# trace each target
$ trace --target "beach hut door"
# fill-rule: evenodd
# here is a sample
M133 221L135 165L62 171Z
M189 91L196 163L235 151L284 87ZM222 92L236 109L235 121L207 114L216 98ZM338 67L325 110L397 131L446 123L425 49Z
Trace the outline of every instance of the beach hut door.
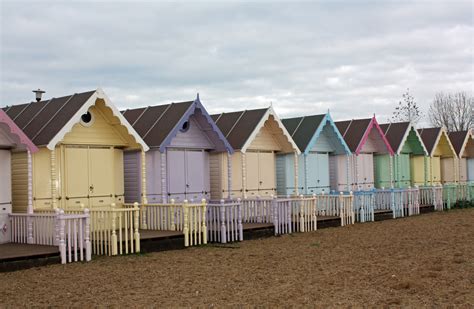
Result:
M259 167L258 171L259 175L259 184L258 182L259 195L268 196L274 194L275 187L275 157L273 152L259 152L258 155Z
M185 154L185 150L167 150L168 181L168 190L169 198L178 201L182 202L185 198L186 177Z
M467 175L468 181L474 181L474 158L468 158L467 161Z
M0 215L3 208L8 209L12 208L11 207L11 163L10 150L0 150L0 209Z
M207 193L204 188L205 166L206 166L205 161L207 157L207 152L200 150L186 150L186 186L185 190L186 194L186 198L193 201L198 202L203 198L208 198Z
M66 207L73 208L80 207L82 203L85 207L109 206L113 202L114 174L113 166L114 162L113 149L106 147L68 146L65 149L65 167Z

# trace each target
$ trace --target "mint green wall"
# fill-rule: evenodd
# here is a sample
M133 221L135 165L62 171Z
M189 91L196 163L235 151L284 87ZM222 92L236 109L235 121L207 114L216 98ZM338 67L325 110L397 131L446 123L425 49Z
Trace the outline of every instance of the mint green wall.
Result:
M394 187L399 188L406 188L411 186L411 172L410 168L411 166L410 159L410 155L403 153L399 155L395 155L393 163L394 169L393 167L394 175L393 173L394 181Z
M375 155L374 157L375 171L375 180L374 178L376 188L389 188L391 187L391 183L390 179L391 175L390 166L390 157L389 153L384 155Z

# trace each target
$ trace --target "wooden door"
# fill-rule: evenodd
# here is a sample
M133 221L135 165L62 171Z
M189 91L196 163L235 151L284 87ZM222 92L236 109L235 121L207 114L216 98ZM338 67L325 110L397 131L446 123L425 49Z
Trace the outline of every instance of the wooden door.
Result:
M372 190L374 187L374 166L373 155L371 154L362 154L363 160L363 167L364 167L363 171L364 179L363 177L364 189L367 190Z
M441 161L440 157L432 157L431 160L431 176L432 184L440 184L441 182Z
M314 152L310 152L307 156L306 160L307 168L307 189L308 194L314 194L319 193L318 186L319 179L319 175L318 157L316 153Z
M399 164L399 172L398 176L399 186L402 188L406 188L410 186L411 186L411 181L410 160L410 155L408 154L401 154L398 156Z
M316 193L321 193L324 189L325 194L330 192L329 175L329 155L326 153L319 153L318 155L317 153L318 161L318 188L319 192Z
M185 150L167 150L167 164L168 186L168 190L169 200L172 199L182 202L185 198L186 190L186 177L185 154Z
M186 150L186 159L185 157L186 165L186 199L191 200L195 202L199 202L203 198L205 198L205 187L204 183L205 163L205 155L204 151L200 150Z
M248 152L245 154L246 164L246 188L248 197L255 197L259 195L258 191L259 187L259 163L258 152Z
M459 173L458 177L460 182L466 182L468 178L467 177L467 158L460 158L459 161Z
M445 158L441 159L441 178L443 183L454 183L455 181L455 173L454 169L455 167L454 158Z
M89 202L89 181L88 148L84 147L66 146L64 150L65 162L64 174L65 176L65 204L66 208L78 208L82 204L86 207L90 207Z
M425 157L421 155L417 155L412 157L411 156L410 165L410 170L411 178L413 182L413 185L423 186L425 183Z
M270 196L275 194L276 183L275 182L275 176L276 172L275 165L275 156L273 152L258 152L258 164L259 166L258 171L259 175L258 188L260 196Z
M91 207L98 207L107 206L114 202L115 202L114 196L115 190L114 159L114 153L112 148L98 147L89 147L89 166L90 170L89 175L89 189L90 203Z
M474 181L474 158L467 158L467 177L468 181Z
M12 199L11 192L11 155L10 150L0 150L0 207L6 207L10 208Z

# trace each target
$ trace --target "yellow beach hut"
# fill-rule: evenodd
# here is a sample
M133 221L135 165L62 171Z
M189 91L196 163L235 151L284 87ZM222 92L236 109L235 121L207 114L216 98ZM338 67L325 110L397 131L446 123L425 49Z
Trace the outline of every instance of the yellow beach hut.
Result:
M101 89L35 102L5 107L4 110L15 123L32 141L40 150L32 155L32 184L33 206L34 210L45 210L59 208L69 210L82 206L93 209L103 206L109 206L113 203L122 204L124 196L124 178L123 155L124 150L133 149L147 151L148 147ZM28 170L23 168L28 160L27 152L19 152L12 155L13 168L12 172L13 190L12 203L14 212L26 212L28 191Z
M211 181L211 199L232 198L241 198L268 197L276 194L276 153L289 153L300 154L299 149L271 106L267 108L218 114L211 116L234 150L233 154L218 153L210 155ZM295 181L298 177L295 172ZM298 167L293 170L298 171Z
M414 171L414 182L418 185L436 185L454 183L457 177L456 172L456 165L457 155L450 141L445 128L429 128L417 129L420 135L427 151L428 151L428 156L423 158L424 171L420 171L421 161L419 157L414 158L414 162L413 165L418 167ZM422 184L422 174L424 176Z

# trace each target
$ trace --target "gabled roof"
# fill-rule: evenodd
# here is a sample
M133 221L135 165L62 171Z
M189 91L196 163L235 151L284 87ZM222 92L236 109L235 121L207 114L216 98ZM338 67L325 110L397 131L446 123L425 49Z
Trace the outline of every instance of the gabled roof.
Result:
M379 125L374 115L374 117L366 119L356 119L352 120L335 122L335 124L339 130L348 146L349 146L350 151L358 155L362 149L369 136L370 132L374 127L380 135L384 144L388 151L390 155L394 154L393 150Z
M51 151L62 140L67 133L71 131L73 126L80 121L82 115L87 112L90 107L94 105L98 99L103 100L106 106L112 110L113 115L119 119L121 125L123 125L138 144L147 152L148 147L109 99L100 87L100 89L42 101L10 106L3 109L24 132L32 141L36 146L47 146Z
M452 132L448 133L449 138L458 157L461 157L464 152L464 150L470 138L474 138L473 132L471 130L468 130L464 131Z
M272 107L262 109L248 110L210 115L234 149L238 149L242 152L245 152L251 143L270 116L272 116L288 141L292 147L298 154L300 153L299 149L282 123L274 111Z
M23 148L28 150L33 153L38 151L38 148L34 144L24 133L11 119L1 108L0 111L0 130L6 133L9 137L16 145L17 148Z
M433 156L436 148L443 134L445 134L449 147L454 154L456 155L456 153L445 129L439 127L437 128L426 128L418 129L418 131L427 150L429 156Z
M328 113L324 114L291 118L286 119L282 119L282 123L283 123L295 142L298 146L301 152L308 153L313 147L326 124L328 124L332 127L338 138L339 143L341 144L347 154L350 154L350 150L347 145L328 112Z
M171 142L185 122L198 110L202 113L208 124L216 135L210 137L217 146L219 150L233 153L233 149L219 128L203 106L198 95L194 101L190 101L132 109L128 109L122 112L123 116L130 122L133 127L140 135L150 147L159 147L160 151L164 152L166 148Z
M384 133L393 150L396 154L400 154L409 135L411 129L413 129L421 144L423 148L423 150L427 155L427 151L423 142L420 135L411 122L398 122L396 123L392 123L380 124L380 127Z

